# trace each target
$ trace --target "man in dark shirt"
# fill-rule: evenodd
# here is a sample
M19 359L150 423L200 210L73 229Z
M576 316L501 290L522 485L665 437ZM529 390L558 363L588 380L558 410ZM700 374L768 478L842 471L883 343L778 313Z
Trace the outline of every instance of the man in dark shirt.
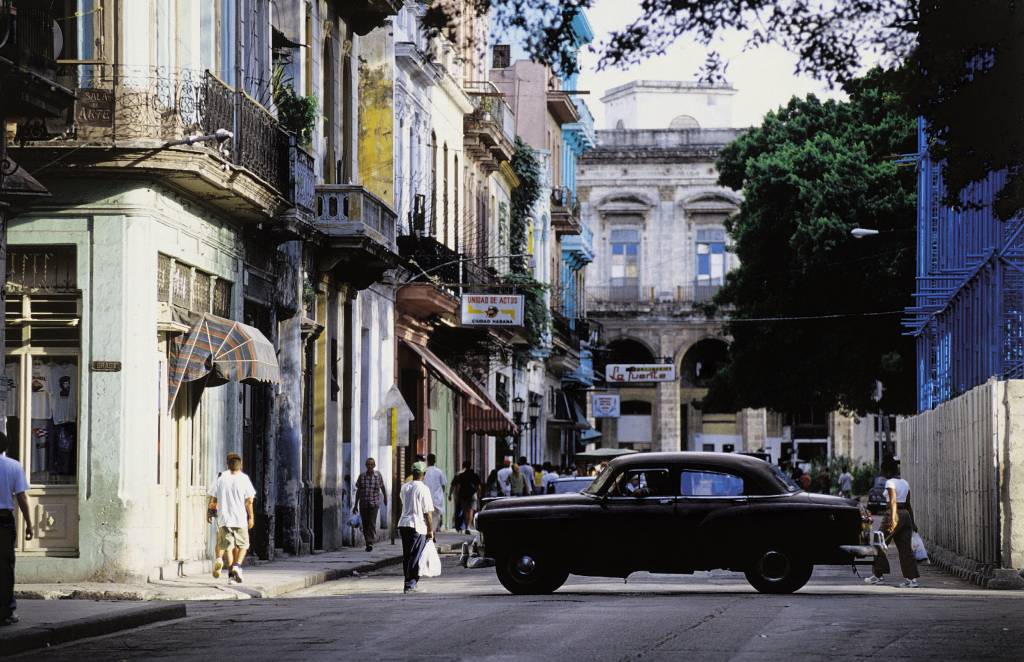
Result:
M371 552L377 536L377 524L380 508L387 508L387 494L383 477L375 468L376 464L374 458L367 458L365 463L366 471L359 476L356 482L356 496L353 511L359 513L367 552Z
M450 498L454 499L456 504L456 512L462 512L462 530L468 534L473 523L473 516L478 507L478 497L482 484L480 476L472 470L472 463L468 460L463 462L463 470L452 479L450 490Z

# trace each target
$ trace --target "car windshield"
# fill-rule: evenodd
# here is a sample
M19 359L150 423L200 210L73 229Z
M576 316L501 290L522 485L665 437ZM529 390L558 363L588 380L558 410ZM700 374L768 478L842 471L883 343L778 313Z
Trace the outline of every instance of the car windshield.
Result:
M777 465L771 464L770 466L774 477L779 485L786 491L790 493L799 491L800 487L793 481L791 477L781 470Z
M582 492L586 494L596 495L606 491L613 478L617 477L620 472L617 472L610 466L601 472L594 478L592 483Z

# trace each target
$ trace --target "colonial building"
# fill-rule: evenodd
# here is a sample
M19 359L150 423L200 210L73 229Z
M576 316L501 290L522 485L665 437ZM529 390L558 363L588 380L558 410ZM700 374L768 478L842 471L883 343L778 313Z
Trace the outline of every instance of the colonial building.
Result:
M389 185L381 177L362 185L358 132L373 130L372 117L359 116L359 81L368 76L355 62L372 62L374 42L362 40L398 9L391 2L274 4L261 0L181 6L158 2L109 3L97 0L80 12L81 3L67 3L56 55L62 64L57 80L78 96L73 109L57 119L30 117L17 126L17 153L54 192L50 201L12 219L8 331L20 340L8 349L8 428L31 478L30 498L39 536L21 544L20 572L30 580L164 576L201 570L209 563L213 530L206 520L206 491L230 450L241 452L258 491L253 553L268 559L279 549L297 553L341 545L346 443L362 431L352 420L352 360L379 367L389 385L389 314L371 301L371 314L383 319L383 340L368 357L353 350L352 330L366 324L352 300L397 262ZM323 115L312 122L294 108L310 96L322 100Z
M739 199L733 191L718 186L714 162L720 149L740 134L731 125L732 88L667 81L639 81L610 90L603 98L607 124L616 129L597 132L597 146L581 157L577 183L584 221L593 230L595 259L587 280L588 314L602 325L605 344L596 361L611 394L620 396L620 417L597 419L603 436L600 444L646 450L756 450L766 444L768 432L765 412L712 412L699 409L710 376L728 351L720 319L708 319L699 305L710 300L736 259L729 249L724 222L738 208ZM609 370L610 365L650 364L669 363L677 373L671 381L640 383L617 382L625 376Z

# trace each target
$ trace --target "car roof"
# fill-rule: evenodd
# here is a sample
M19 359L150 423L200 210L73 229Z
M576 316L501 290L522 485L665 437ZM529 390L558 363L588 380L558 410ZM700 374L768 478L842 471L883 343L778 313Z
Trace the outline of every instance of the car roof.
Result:
M682 464L692 464L704 466L714 466L724 469L742 469L758 471L764 471L767 467L767 462L759 458L732 453L681 451L683 452L647 452L625 455L611 460L610 465L616 468L622 468L662 463L675 465Z

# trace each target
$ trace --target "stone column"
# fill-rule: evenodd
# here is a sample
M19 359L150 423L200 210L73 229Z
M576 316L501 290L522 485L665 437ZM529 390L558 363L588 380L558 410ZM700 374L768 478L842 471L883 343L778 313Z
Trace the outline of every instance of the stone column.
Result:
M283 245L284 263L280 267L285 272L278 285L287 284L292 292L282 292L285 303L278 309L289 316L279 322L278 357L282 381L276 395L278 418L276 458L277 492L276 517L280 520L282 539L275 542L291 554L298 554L301 550L300 501L302 486L302 366L303 344L301 330L302 309L300 304L302 242L294 241ZM294 296L295 300L288 300L288 295Z
M658 428L656 442L651 445L662 451L681 451L679 383L675 382L663 382L658 384L656 402L658 421Z
M755 452L764 448L767 441L767 409L752 409L748 408L740 411L737 415L740 423L739 428L742 439L742 451Z

